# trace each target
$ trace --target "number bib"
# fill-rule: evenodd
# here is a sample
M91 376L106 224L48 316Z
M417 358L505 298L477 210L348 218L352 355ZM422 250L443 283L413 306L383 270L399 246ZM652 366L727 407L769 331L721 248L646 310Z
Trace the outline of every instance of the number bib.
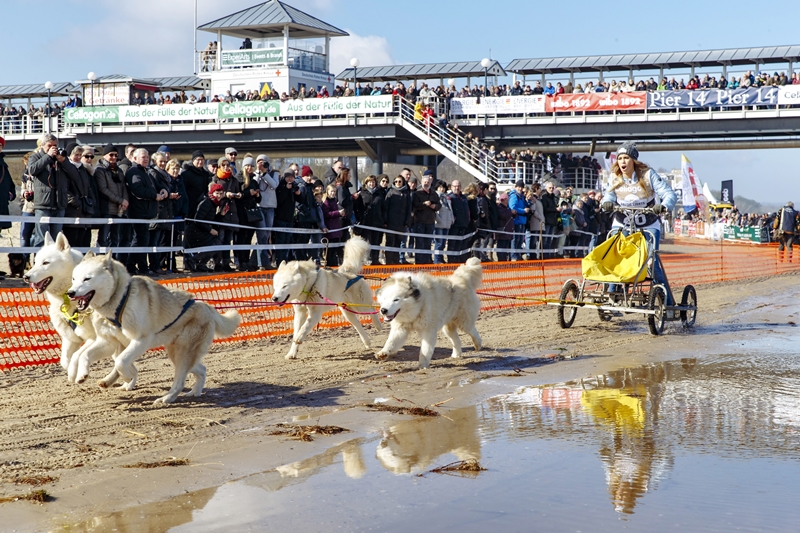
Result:
M647 191L640 185L638 181L630 182L627 181L615 189L618 205L624 209L652 207L655 203L655 194L652 192L648 195ZM633 220L635 228L643 228L656 225L660 223L659 217L651 213L640 213L630 214L622 212L614 212L614 227L622 226L627 227L629 223L628 217L634 216Z

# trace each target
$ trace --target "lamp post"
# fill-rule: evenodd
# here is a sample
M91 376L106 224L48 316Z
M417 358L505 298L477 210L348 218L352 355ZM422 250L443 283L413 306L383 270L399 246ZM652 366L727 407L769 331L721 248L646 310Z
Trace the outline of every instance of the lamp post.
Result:
M491 66L492 62L489 58L485 58L481 60L481 65L484 69L485 78L484 89L485 93L488 92L488 68Z
M93 86L94 82L97 78L96 74L92 71L93 72L89 72L87 76L90 81L91 101L91 107L93 108L94 104L93 99ZM94 124L92 120L91 125L91 133L93 136L94 130Z
M359 59L354 57L350 61L350 63L354 70L354 94L356 93L357 87L357 67L358 67L360 63Z
M45 87L47 91L47 111L46 115L47 125L47 133L51 133L51 117L50 119L51 111L51 91L53 87L53 83L50 81L45 82Z

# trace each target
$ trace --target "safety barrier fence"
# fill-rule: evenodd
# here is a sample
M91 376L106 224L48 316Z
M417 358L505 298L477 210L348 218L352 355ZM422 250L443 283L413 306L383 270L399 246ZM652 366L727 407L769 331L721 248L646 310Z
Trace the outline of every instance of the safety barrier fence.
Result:
M235 308L242 314L242 324L232 338L216 342L237 343L290 334L292 330L292 305L279 306L271 302L273 270L256 273L234 273L161 280L165 286L192 292L201 301L206 301L220 310ZM679 295L682 287L688 283L699 285L717 282L758 278L800 270L800 254L793 262L791 254L777 252L774 246L700 242L688 239L675 238L674 242L689 251L685 253L665 253L661 256L673 291ZM47 299L27 288L0 288L0 370L55 363L59 360L60 339L50 322ZM581 262L577 259L554 259L550 260L485 263L483 267L483 282L479 292L483 311L503 309L541 304L545 298L557 298L565 279L581 277ZM369 266L362 272L373 289L377 289L385 278L397 271L424 272L439 276L450 275L456 264L435 265ZM319 328L347 327L348 325L335 307L331 305L331 310L325 313Z

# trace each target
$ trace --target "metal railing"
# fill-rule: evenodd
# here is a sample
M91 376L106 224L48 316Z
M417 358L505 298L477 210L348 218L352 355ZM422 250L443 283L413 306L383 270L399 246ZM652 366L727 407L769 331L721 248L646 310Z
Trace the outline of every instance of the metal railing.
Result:
M6 136L32 134L40 134L47 131L47 123L48 117L36 115L32 115L12 116L4 115L0 117L0 135ZM62 125L62 120L60 116L50 117L51 123L51 131L55 132L59 130Z

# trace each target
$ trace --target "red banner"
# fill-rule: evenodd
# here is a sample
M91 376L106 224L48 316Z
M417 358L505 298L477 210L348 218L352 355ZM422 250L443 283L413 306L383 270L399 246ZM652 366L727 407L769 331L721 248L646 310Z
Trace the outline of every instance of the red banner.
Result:
M560 94L546 99L546 112L605 111L637 109L642 110L646 109L647 99L647 92L611 93L604 92L600 93L576 94Z

